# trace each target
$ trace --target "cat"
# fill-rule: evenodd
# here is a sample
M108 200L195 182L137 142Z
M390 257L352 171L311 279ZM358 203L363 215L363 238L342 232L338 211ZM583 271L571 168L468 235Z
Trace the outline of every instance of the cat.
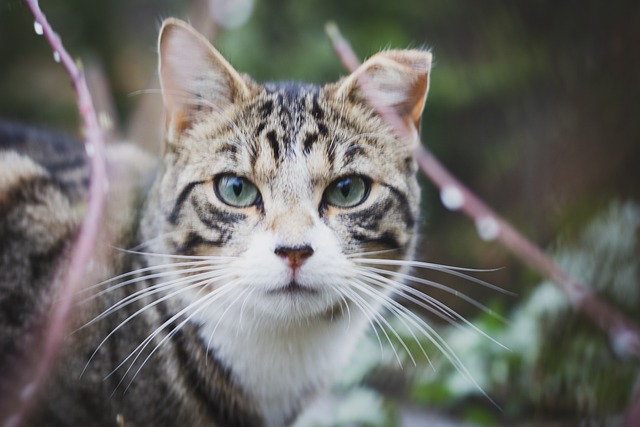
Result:
M122 189L119 200L109 196L103 232L121 249L97 248L103 258L87 277L98 284L82 290L73 320L78 329L71 333L27 424L37 426L287 426L331 382L368 326L383 330L382 308L428 335L428 327L390 297L395 294L422 302L430 299L402 283L416 246L420 193L411 148L399 140L369 102L369 97L398 114L417 135L429 85L431 53L420 50L386 50L371 57L349 76L323 86L294 82L260 84L236 71L205 38L182 20L166 19L159 35L159 71L165 114L165 142L159 165L134 148L112 147L108 159L113 185ZM10 374L34 343L33 330L43 327L40 319L55 299L56 270L64 263L81 219L88 178L88 165L81 144L19 126L1 124L0 129L0 234L0 393L11 388ZM360 86L367 80L367 94Z

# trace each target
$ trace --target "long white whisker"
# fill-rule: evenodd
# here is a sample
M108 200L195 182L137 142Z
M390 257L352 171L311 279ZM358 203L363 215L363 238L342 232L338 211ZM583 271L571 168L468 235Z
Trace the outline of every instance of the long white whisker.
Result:
M486 270L482 270L458 267L444 265L431 263L407 260L378 259L370 258L357 258L355 259L351 259L352 262L360 264L386 265L428 269L441 272L462 278L501 293L513 296L517 295L516 294L485 281L461 272L489 272L496 271L496 269Z
M473 377L466 367L452 349L446 342L430 325L420 318L414 313L408 310L400 304L390 298L386 300L389 304L394 305L397 309L396 315L400 314L406 319L410 321L417 328L419 332L423 334L456 368L464 376L493 404L498 407L497 403L484 391Z
M374 268L375 267L359 267L365 270L374 273L380 273L382 276L386 274L416 283L422 284L434 288L439 289L465 301L483 311L504 322L509 322L504 317L495 312L485 305L470 297L464 293L437 282L390 270Z
M250 291L250 288L245 288L226 308L220 316L210 335L208 340L207 347L210 348L211 346L211 342L216 331L218 327L228 311L229 311L242 296L249 291Z
M216 271L202 273L185 277L180 277L170 281L158 283L144 288L123 298L100 314L78 329L83 329L117 311L141 299L158 293L168 289L175 288L191 283L195 280L204 279L198 284L204 284L215 279L215 281L230 277L230 273L220 273Z
M186 255L172 254L149 252L140 251L129 249L119 248L115 248L118 250L125 253L137 255L142 255L150 257L164 257L170 259L202 260L208 260L212 263L219 261L225 261L234 260L238 258L234 256L223 256L215 255L217 256L205 255L198 256Z
M342 307L343 302L346 309L348 317L347 330L350 328L351 322L351 315L350 308L348 302L342 292L340 292L339 288L335 288L341 300L341 305L340 303L341 310L345 310Z
M384 349L383 346L382 341L376 327L376 323L374 323L374 319L370 316L368 311L357 301L347 295L349 292L349 288L342 288L340 293L344 292L346 297L363 313L375 335L379 344L381 357L384 353ZM380 326L379 321L377 326Z
M94 298L116 290L125 286L147 280L161 278L178 274L178 273L185 274L204 271L216 271L226 268L223 266L208 265L207 262L200 261L193 263L183 263L167 264L161 267L173 270L138 276L136 275L140 273L155 270L149 267L136 270L113 278L92 286L86 289L99 287L126 277L135 276L134 278L121 282L115 284L82 300L82 302L86 302ZM181 266L195 265L195 267L186 269L184 268L176 268Z
M163 240L170 236L178 234L183 233L183 229L178 229L171 231L167 232L157 235L154 237L140 243L127 249L134 250L140 250L143 248L148 247L154 242Z
M365 276L369 278L375 284L383 288L387 285L391 285L392 292L413 303L435 314L457 328L463 328L463 326L455 321L456 319L461 321L477 333L504 349L509 350L507 347L483 331L463 316L440 301L413 288L400 282L378 275L370 274L366 273Z
M390 345L401 368L404 368L400 357L391 339L387 333L386 330L380 323L381 322L393 333L396 338L403 346L407 352L410 356L414 364L416 363L406 345L400 337L395 330L389 323L382 315L372 308L369 308L369 313L373 315L373 319L378 325L385 336ZM363 307L368 307L368 302L360 295L353 289L349 289L350 298L353 301L359 300L363 305ZM348 289L344 289L345 291Z
M117 331L123 327L130 321L140 314L162 302L188 290L212 283L211 279L207 279L182 287L178 290L170 293L150 303L139 309L128 317L114 328L100 343L87 362L80 376L82 376L95 356L108 339L114 335Z
M352 261L357 262L359 261L361 257L369 256L373 255L377 255L394 252L398 252L400 250L398 249L381 249L383 250L369 251L368 251L353 253L346 254L345 257L352 260ZM372 258L370 259L374 260L377 258ZM365 258L368 259L370 258Z
M415 342L417 343L427 360L431 363L427 354L420 342L406 322L395 313L396 309L393 304L395 302L389 296L370 287L367 284L360 280L355 280L352 284L356 286L360 291L365 293L380 302L382 306L389 310L391 313L396 314L396 316L411 334ZM393 328L392 331L398 340L399 339L404 348L414 365L415 367L417 364L411 352L401 338Z
M126 370L116 388L116 390L129 373L144 350L153 340L157 336L169 325L189 311L196 307L201 306L190 314L181 322L170 331L154 348L145 358L135 372L124 391L127 391L141 370L147 362L152 356L166 341L172 337L189 321L202 310L210 304L228 293L233 291L233 286L237 282L233 281L225 284L206 296L191 303L174 315L160 326L130 353L130 355L119 364L107 377L107 378L113 374L121 367L135 354L136 355L129 365L128 369Z
M237 333L241 332L244 328L243 317L246 304L249 299L253 293L256 289L257 288L252 288L248 294L246 296L241 306L240 314L238 324L239 322L240 327L237 332Z

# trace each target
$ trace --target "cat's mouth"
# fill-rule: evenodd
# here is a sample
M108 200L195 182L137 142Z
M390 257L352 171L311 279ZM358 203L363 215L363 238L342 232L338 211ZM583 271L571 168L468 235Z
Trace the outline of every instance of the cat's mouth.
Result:
M317 290L300 284L295 280L291 280L287 285L279 288L268 291L269 294L286 294L290 295L317 294L318 292Z

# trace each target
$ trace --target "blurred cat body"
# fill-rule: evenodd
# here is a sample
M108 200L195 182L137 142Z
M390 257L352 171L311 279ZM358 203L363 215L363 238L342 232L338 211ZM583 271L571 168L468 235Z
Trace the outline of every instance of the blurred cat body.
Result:
M427 91L431 56L427 51L384 51L365 62L356 72L335 83L319 86L297 83L259 84L235 71L208 42L185 23L172 19L165 21L160 36L160 74L166 118L165 149L148 196L143 199L146 165L130 176L137 181L126 200L129 206L119 220L119 246L138 249L114 253L109 272L115 277L95 288L96 293L81 305L76 321L83 325L71 338L31 420L32 425L115 425L118 418L128 426L289 426L309 401L329 384L368 325L374 325L395 284L381 277L367 278L357 261L372 256L401 260L413 257L420 196L411 149L400 143L366 99L369 94L399 114L417 133ZM46 286L68 247L81 216L81 197L87 169L76 151L72 167L54 166L4 141L0 147L0 225L7 238L0 244L0 302L7 304L20 298L28 304L41 305ZM17 321L7 313L0 339L15 342L37 323L30 320ZM0 358L1 370L14 363L21 349L13 345ZM9 272L15 251L22 251L21 272ZM365 79L371 92L365 96L359 84ZM400 266L390 265L382 268L398 273ZM24 213L39 211L43 214L30 218Z

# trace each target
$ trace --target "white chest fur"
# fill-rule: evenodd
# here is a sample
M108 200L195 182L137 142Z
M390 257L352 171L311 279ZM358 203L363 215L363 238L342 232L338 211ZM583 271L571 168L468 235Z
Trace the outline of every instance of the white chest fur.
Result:
M366 323L364 316L354 312L349 316L345 315L333 320L319 319L307 322L275 325L271 322L265 322L248 312L241 313L241 304L235 304L222 317L211 315L201 329L202 338L213 348L220 361L230 368L239 386L258 403L264 414L268 427L283 426L289 417L330 381L336 371L340 369L353 348ZM221 314L230 306L221 301L219 310L211 308Z

